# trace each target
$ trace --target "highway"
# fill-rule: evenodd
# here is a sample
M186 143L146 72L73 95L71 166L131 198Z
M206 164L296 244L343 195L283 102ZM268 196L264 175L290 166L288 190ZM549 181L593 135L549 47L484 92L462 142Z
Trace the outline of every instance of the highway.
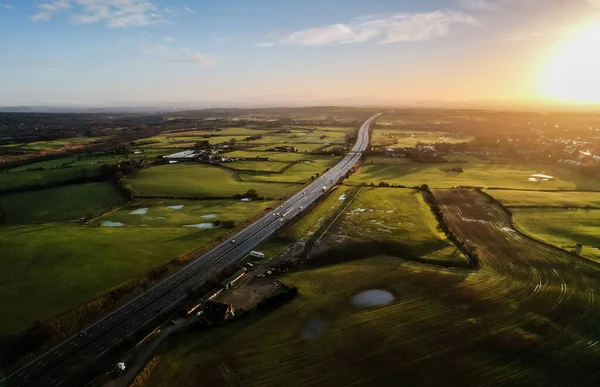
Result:
M156 327L164 320L164 315L175 310L188 295L188 289L202 285L205 281L208 269L221 269L241 259L288 222L309 207L328 191L332 185L345 175L360 158L369 142L369 125L382 114L377 114L369 119L361 126L356 143L350 152L337 164L299 192L294 195L278 207L230 238L143 293L100 319L80 333L72 336L2 380L0 385L12 387L23 386L68 386L74 383L69 380L79 367L99 358L132 334L147 326Z

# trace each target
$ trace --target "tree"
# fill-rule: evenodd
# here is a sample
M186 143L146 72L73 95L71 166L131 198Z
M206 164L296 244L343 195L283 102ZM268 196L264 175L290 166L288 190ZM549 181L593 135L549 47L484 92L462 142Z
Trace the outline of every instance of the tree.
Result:
M234 138L232 138L229 140L229 144L232 145L232 146L236 144L236 139Z

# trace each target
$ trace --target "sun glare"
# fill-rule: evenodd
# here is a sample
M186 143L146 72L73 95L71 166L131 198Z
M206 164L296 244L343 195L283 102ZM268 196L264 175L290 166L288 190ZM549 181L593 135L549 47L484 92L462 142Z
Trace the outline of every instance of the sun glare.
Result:
M543 78L544 93L547 97L558 101L578 103L600 103L600 23L596 23L586 28L579 33L570 41L559 49L546 71Z

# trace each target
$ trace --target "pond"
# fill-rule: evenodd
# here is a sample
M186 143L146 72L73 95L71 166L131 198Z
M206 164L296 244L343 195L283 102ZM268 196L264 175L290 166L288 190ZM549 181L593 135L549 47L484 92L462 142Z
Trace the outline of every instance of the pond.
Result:
M148 212L148 208L141 208L130 212L130 214L135 215L143 215L147 213Z
M102 224L103 227L120 227L124 226L124 223L120 222L107 221L103 221Z
M390 292L383 290L379 290L376 289L364 291L356 295L352 299L352 303L359 307L364 307L379 306L387 304L394 300L394 296Z
M201 223L197 224L185 225L182 227L187 228L193 228L206 229L210 229L214 228L214 227L213 223Z

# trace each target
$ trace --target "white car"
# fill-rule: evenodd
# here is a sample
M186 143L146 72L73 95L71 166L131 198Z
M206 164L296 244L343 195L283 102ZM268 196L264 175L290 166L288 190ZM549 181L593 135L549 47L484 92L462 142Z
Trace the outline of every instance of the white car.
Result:
M196 315L197 317L201 317L202 316L204 311L202 310L196 313Z
M233 239L231 241L232 244L236 243L236 241L237 240Z

